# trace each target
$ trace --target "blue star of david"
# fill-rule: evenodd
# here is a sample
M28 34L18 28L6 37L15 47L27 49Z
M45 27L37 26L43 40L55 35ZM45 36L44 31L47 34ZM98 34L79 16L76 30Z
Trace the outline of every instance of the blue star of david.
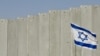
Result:
M77 37L82 40L82 42L89 39L87 37L89 36L83 33L85 32L78 32L79 36ZM83 35L83 36L82 37L82 35Z

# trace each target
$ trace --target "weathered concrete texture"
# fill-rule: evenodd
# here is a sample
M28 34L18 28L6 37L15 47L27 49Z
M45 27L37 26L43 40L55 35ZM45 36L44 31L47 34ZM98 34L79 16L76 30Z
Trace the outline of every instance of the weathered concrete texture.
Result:
M91 30L92 32L92 25L93 27L92 20L92 6L87 6L89 7L85 6L81 6L81 16L82 14L81 19L81 25L87 29ZM92 51L84 48L82 48L82 56L92 56Z
M7 56L7 23L8 21L4 19L0 19L0 56Z
M17 26L17 21L15 20L8 20L8 22L7 27L8 25L7 30L7 56L18 56L18 39L16 34L17 34L16 30L17 28L16 24Z
M28 56L39 56L39 18L37 14L36 16L28 17L27 22L27 29L28 33L27 31L28 39L27 37L28 41Z
M81 25L81 12L80 8L71 8L70 11L70 17L71 23L75 23L76 24ZM71 37L72 45L71 43L72 47L72 53L73 55L71 56L81 56L81 48L74 45L74 41L72 40L74 40L73 36Z
M27 56L28 55L27 50L27 44L28 46L27 41L27 19L18 19L17 22L17 26L16 24L17 28L17 35L16 33L18 40L18 56Z
M97 50L93 50L93 51L92 55L95 56L100 56L100 6L94 6L92 9L92 26L93 24L92 28L93 32L95 32L97 34L97 38L98 42Z
M49 56L49 14L47 13L41 13L43 14L39 14L39 56Z
M72 51L71 44L71 40L72 42L71 38L71 34L70 23L69 25L70 21L70 18L69 20L70 16L70 11L68 10L62 10L61 13L61 34L60 32L61 36L60 40L61 44L60 46L61 48L60 47L61 51L60 49L61 55L59 56L71 56L72 53L70 52ZM70 50L69 51L69 49L70 49Z
M61 42L60 43L61 35L61 19L60 15L61 15L60 11L49 11L50 23L50 56L60 56L61 54L60 50L60 46Z
M75 53L76 52L76 48L75 47L77 47L74 45L74 41L73 40L75 39L73 38L73 34L71 33L71 37L70 37L71 38L71 56L75 56L77 54ZM70 14L69 17L71 22L70 23L74 23L74 21L75 20L74 17L75 17L75 9L72 9L71 7L69 11L70 11ZM74 19L74 20L73 19Z

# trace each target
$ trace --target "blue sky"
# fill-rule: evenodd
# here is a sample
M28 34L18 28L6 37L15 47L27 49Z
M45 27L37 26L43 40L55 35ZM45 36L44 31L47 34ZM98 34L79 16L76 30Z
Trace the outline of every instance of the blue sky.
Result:
M100 0L0 0L0 18L10 18L14 19L12 18L22 17L26 17L28 15L35 15L35 14L48 12L50 10L64 10L74 7L79 7L81 5L99 5L100 4Z

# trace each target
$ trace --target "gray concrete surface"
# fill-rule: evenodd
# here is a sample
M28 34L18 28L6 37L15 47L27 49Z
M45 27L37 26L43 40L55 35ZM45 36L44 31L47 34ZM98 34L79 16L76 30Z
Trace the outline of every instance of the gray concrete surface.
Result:
M28 34L27 32L28 38L27 37L28 40L28 56L39 56L39 19L38 15L34 15L36 16L28 17L27 22L27 28Z
M61 35L60 42L61 42L60 46L61 50L60 49L61 55L59 56L71 56L72 52L71 54L72 49L71 46L71 43L72 45L71 40L72 42L71 37L70 24L69 24L71 20L69 19L70 17L70 11L68 10L65 10L61 11ZM69 49L70 49L70 50L69 51Z
M92 20L92 14L93 10L92 12L92 6L81 6L81 16L82 14L81 19L81 26L86 27L84 28L88 29L92 31L92 25L93 27ZM84 50L82 47L82 56L92 56L92 51L84 48Z
M18 39L16 33L17 35L17 28L16 24L17 26L17 21L15 20L8 20L7 27L8 25L7 30L7 55L10 56L18 56Z
M92 31L96 33L97 34L97 38L98 42L97 41L98 45L97 50L93 50L92 55L95 56L99 56L100 54L100 6L96 6L92 8L93 12L92 13Z
M28 46L27 41L27 20L25 19L18 19L17 22L17 26L16 24L17 28L17 35L16 33L18 40L18 56L27 56L28 55L27 52L27 44Z
M40 13L39 16L39 56L49 56L49 47L50 49L49 44L49 14L47 13Z
M80 8L70 8L70 17L71 23L75 23L76 24L81 25L81 12ZM72 53L73 55L71 56L81 56L81 48L74 45L74 40L73 42L74 39L72 35L71 39L72 43L71 42L72 48Z
M61 55L60 50L60 46L61 42L60 44L61 40L60 42L61 36L61 22L60 11L49 11L50 23L50 27L49 25L50 29L50 56L60 56Z
M4 19L0 19L0 56L7 56L7 23L8 21Z

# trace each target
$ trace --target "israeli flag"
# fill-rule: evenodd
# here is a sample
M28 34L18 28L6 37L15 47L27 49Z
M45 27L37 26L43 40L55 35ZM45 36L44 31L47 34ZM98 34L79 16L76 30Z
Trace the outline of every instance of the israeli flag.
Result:
M75 24L71 24L72 31L74 39L74 43L79 46L84 47L90 49L96 49L97 47L96 34L95 34L88 30Z

